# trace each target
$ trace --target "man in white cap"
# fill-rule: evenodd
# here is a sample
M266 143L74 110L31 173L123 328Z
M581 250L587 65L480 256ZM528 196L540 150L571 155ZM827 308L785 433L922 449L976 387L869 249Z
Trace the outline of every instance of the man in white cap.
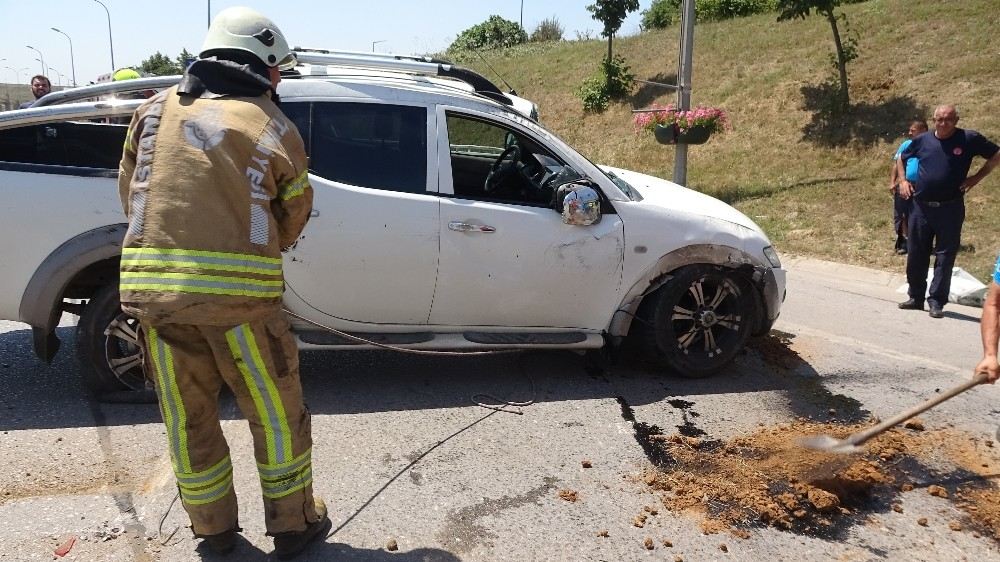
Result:
M280 559L292 558L332 527L324 504L312 494L311 427L299 380L298 352L282 310L282 252L297 241L311 211L312 196L303 139L273 101L281 69L293 67L296 59L275 23L249 8L227 8L213 20L199 56L176 87L158 93L137 109L127 132L118 186L129 223L123 246L119 284L123 310L139 318L143 329L146 371L155 383L180 497L195 533L216 553L233 551L240 530L229 449L218 421L218 399L223 384L231 388L251 430L263 498L267 534L274 537L275 552Z

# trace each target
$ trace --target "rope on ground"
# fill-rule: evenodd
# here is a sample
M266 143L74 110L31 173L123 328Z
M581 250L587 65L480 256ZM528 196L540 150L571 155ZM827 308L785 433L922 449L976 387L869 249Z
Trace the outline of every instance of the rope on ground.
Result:
M179 498L179 492L177 492L160 520L158 528L158 538L162 536L163 525L174 505ZM174 530L160 543L162 546L166 546L167 544L179 530L181 526L176 526Z

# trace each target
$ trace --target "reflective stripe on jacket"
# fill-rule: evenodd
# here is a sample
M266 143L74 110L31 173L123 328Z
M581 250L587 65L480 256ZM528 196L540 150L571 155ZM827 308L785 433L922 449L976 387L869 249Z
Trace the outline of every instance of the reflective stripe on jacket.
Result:
M119 190L129 223L122 251L120 286L122 305L133 315L159 322L218 325L235 325L258 319L280 307L283 284L281 250L296 242L311 212L312 197L303 142L295 127L266 94L259 97L178 97L176 87L157 94L137 109L128 130L119 173Z

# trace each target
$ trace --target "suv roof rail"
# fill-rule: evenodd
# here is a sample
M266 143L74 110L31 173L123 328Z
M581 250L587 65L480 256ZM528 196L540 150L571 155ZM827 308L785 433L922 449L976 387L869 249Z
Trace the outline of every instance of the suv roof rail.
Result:
M453 64L450 60L435 58L428 55L420 55L412 54L408 55L389 53L366 52L360 51L317 49L313 48L295 47L293 50L297 53L309 53L354 56L391 60L405 60L441 64Z
M51 105L83 100L110 94L132 92L162 88L172 86L180 81L182 75L173 75L169 76L158 76L111 82L107 82L86 86L66 89L50 93L35 101L30 108L36 108Z
M413 55L401 55L362 53L347 51L327 51L297 47L293 49L300 64L323 65L369 69L397 71L425 75L457 79L471 85L476 93L512 107L514 102L493 83L488 79L472 70L457 66L443 60Z
M29 108L14 111L0 112L0 130L56 122L93 119L104 117L130 117L138 106L142 104L144 100L136 99L121 99L119 100L107 100L95 102L82 102L62 104L45 107L34 106Z

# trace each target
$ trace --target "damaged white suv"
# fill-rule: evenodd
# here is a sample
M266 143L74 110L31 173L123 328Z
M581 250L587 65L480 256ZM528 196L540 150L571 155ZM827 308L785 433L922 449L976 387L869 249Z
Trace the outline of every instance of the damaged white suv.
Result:
M302 349L358 349L366 346L316 327L319 323L383 344L416 349L476 350L514 348L614 349L632 337L649 359L684 376L703 376L722 370L752 335L766 333L777 317L785 292L785 274L767 236L752 220L722 202L655 177L595 165L536 122L530 103L503 93L479 75L434 61L403 60L397 67L375 60L354 64L344 56L300 52L299 74L280 83L282 108L299 127L310 155L310 180L315 190L314 213L299 242L285 255L285 308L309 321L292 320ZM86 382L95 393L142 386L140 350L136 347L136 323L120 311L117 292L118 263L125 226L115 181L126 126L81 120L129 113L139 102L131 100L48 104L44 97L34 108L0 114L0 192L7 203L0 212L0 237L25 241L0 248L0 318L30 323L37 355L50 361L59 346L55 331L62 312L79 313L76 344ZM118 85L49 94L56 103L108 91ZM143 79L135 88L163 86L162 79Z

